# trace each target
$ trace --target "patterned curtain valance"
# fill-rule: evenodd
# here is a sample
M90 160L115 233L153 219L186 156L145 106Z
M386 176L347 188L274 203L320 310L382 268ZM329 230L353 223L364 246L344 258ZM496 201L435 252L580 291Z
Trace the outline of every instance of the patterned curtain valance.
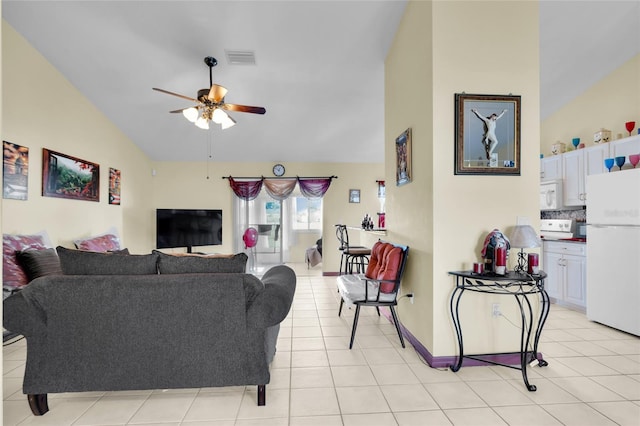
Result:
M307 198L320 198L324 196L330 185L332 180L331 178L298 178L299 187L303 195Z
M222 177L229 180L230 185L236 196L247 201L255 199L259 194L264 184L267 193L273 198L277 200L284 200L289 197L295 188L296 183L298 183L302 194L307 198L322 198L331 184L332 179L337 178L337 176L323 177L306 177L284 178L246 177Z
M264 181L264 185L267 192L274 199L282 201L288 198L294 190L297 181L292 179L271 179Z
M256 180L244 180L238 181L230 176L228 177L231 188L238 197L247 201L250 201L256 198L259 194L261 190L263 181L262 179Z

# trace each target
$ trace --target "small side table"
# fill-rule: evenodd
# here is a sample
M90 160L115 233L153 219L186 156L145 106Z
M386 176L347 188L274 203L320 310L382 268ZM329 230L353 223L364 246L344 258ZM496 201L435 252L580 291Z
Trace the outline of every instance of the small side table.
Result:
M456 286L452 294L450 302L451 314L457 337L459 349L459 354L456 364L451 366L451 370L456 372L461 368L464 358L470 359L521 370L524 382L529 391L536 391L536 386L529 383L527 375L527 365L536 359L540 367L548 365L537 350L540 337L544 324L548 316L550 304L549 297L544 288L544 280L547 275L542 271L534 275L523 273L510 272L505 275L485 274L480 274L469 271L455 271L448 274L455 277ZM521 315L520 352L464 355L464 351L462 330L459 315L459 306L460 300L465 291L513 296L519 306ZM487 359L499 355L512 355L517 353L520 358L520 367L494 361ZM527 296L534 294L540 294L542 307L538 319L534 318L531 302ZM535 326L532 350L527 349Z

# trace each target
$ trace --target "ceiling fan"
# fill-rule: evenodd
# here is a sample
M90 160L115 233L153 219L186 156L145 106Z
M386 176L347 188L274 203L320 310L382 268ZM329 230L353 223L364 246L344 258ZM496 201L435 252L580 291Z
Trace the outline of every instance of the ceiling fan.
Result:
M220 124L222 129L226 129L236 124L235 120L228 115L224 110L243 112L258 114L265 114L266 110L262 107L224 103L224 98L227 93L227 89L221 85L213 84L212 73L212 68L217 65L217 60L210 56L204 58L205 64L209 67L210 81L210 88L198 90L197 98L193 98L158 88L153 88L153 90L182 98L196 103L197 105L191 107L170 111L170 113L182 113L186 118L197 126L203 129L209 129L209 121Z

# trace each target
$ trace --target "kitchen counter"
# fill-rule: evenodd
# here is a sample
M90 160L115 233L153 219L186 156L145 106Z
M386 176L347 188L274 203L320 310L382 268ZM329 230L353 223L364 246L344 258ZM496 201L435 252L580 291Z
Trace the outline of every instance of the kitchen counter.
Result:
M542 242L551 242L572 243L586 243L586 238L582 237L573 237L575 238L561 239L546 239L542 238Z

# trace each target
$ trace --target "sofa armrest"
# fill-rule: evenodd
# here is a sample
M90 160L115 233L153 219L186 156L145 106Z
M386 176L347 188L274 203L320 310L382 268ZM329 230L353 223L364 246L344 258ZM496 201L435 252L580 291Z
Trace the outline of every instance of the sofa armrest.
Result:
M247 321L250 326L265 327L269 327L278 324L285 319L290 309L295 291L296 285L296 277L294 271L286 265L278 265L267 271L262 277L262 281L264 285L264 290L253 302L248 308L247 315Z
M27 298L21 291L10 296L3 301L3 326L8 330L22 335L26 337L46 334L46 316L44 312L31 298Z

